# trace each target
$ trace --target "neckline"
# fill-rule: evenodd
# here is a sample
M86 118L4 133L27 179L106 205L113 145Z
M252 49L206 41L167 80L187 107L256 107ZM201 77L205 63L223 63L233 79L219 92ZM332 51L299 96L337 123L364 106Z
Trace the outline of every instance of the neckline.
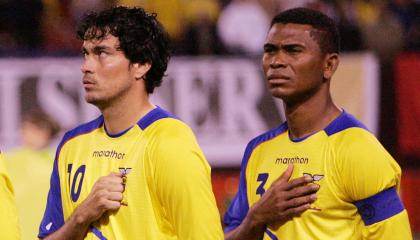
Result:
M301 142L314 135L320 132L330 128L336 124L336 122L343 118L343 117L346 113L344 109L342 109L342 111L339 116L338 116L332 121L324 128L321 130L314 132L302 137L296 138L292 138L290 134L289 127L288 130L288 136L290 141L298 143L299 142ZM287 122L286 123L287 125Z

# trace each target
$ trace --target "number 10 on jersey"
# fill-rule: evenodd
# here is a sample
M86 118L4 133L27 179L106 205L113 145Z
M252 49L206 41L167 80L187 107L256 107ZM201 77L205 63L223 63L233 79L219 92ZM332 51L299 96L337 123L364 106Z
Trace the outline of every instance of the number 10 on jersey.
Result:
M67 169L68 177L68 181L70 189L70 195L73 202L77 202L77 199L78 201L80 195L86 168L86 165L82 165L78 167L74 174L72 180L71 178L71 174L73 166L73 164L68 164Z

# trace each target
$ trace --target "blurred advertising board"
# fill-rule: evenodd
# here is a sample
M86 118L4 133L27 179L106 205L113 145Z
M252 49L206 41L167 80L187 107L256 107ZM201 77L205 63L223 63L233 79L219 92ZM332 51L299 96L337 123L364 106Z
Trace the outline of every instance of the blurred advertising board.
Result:
M267 90L259 58L213 57L173 57L162 86L156 90L152 97L154 103L174 113L192 127L204 152L213 167L239 167L243 152L248 141L267 130L277 126L285 120L281 101L273 99ZM80 70L82 58L43 58L21 59L8 58L0 60L0 145L4 150L19 145L19 126L22 113L36 107L40 108L60 123L64 130L68 130L81 123L89 121L99 114L96 108L85 103ZM332 81L332 92L337 104L363 121L373 133L377 133L378 99L378 62L371 54L343 55L340 60L340 66Z

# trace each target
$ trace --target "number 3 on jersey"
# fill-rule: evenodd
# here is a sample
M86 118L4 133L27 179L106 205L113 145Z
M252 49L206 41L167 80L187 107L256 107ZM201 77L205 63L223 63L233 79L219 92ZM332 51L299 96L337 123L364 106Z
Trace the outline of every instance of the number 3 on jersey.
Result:
M258 193L261 197L265 192L264 185L265 185L268 179L269 174L267 173L260 173L258 176L257 181L261 183L257 189L256 192L257 195Z
M68 164L67 171L68 175L69 174L68 178L70 189L70 193L72 201L75 202L77 201L80 195L84 177L85 173L86 165L81 165L76 171L73 176L73 180L71 182L71 172L73 165L74 164ZM70 185L71 183L71 187Z

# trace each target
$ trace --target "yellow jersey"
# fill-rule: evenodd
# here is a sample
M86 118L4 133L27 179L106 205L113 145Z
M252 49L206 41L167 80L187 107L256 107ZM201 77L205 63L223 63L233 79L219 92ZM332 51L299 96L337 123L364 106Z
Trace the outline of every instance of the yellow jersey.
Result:
M309 209L299 216L292 219L281 226L268 226L264 235L264 240L291 239L301 240L314 239L338 239L342 240L351 239L390 239L395 240L412 238L407 213L398 195L401 173L401 169L395 161L370 132L357 120L350 114L344 112L323 130L306 137L292 140L289 136L287 122L277 128L265 133L251 141L246 148L241 168L240 183L238 192L224 218L227 233L241 224L251 206L256 203L271 185L286 169L289 163L294 165L293 178L310 175L315 183L320 186L316 200Z
M220 219L210 181L210 168L190 128L171 114L158 107L146 114L135 126L118 134L112 135L107 133L102 116L65 134L56 154L45 215L41 223L39 237L44 237L60 228L75 209L88 195L97 179L110 173L119 171L127 176L123 198L124 205L117 211L101 221L93 223L85 239L189 239L223 239Z
M0 235L0 239L15 240L20 239L20 232L17 212L12 184L7 173L6 168L2 154L0 153L0 224L1 228Z

